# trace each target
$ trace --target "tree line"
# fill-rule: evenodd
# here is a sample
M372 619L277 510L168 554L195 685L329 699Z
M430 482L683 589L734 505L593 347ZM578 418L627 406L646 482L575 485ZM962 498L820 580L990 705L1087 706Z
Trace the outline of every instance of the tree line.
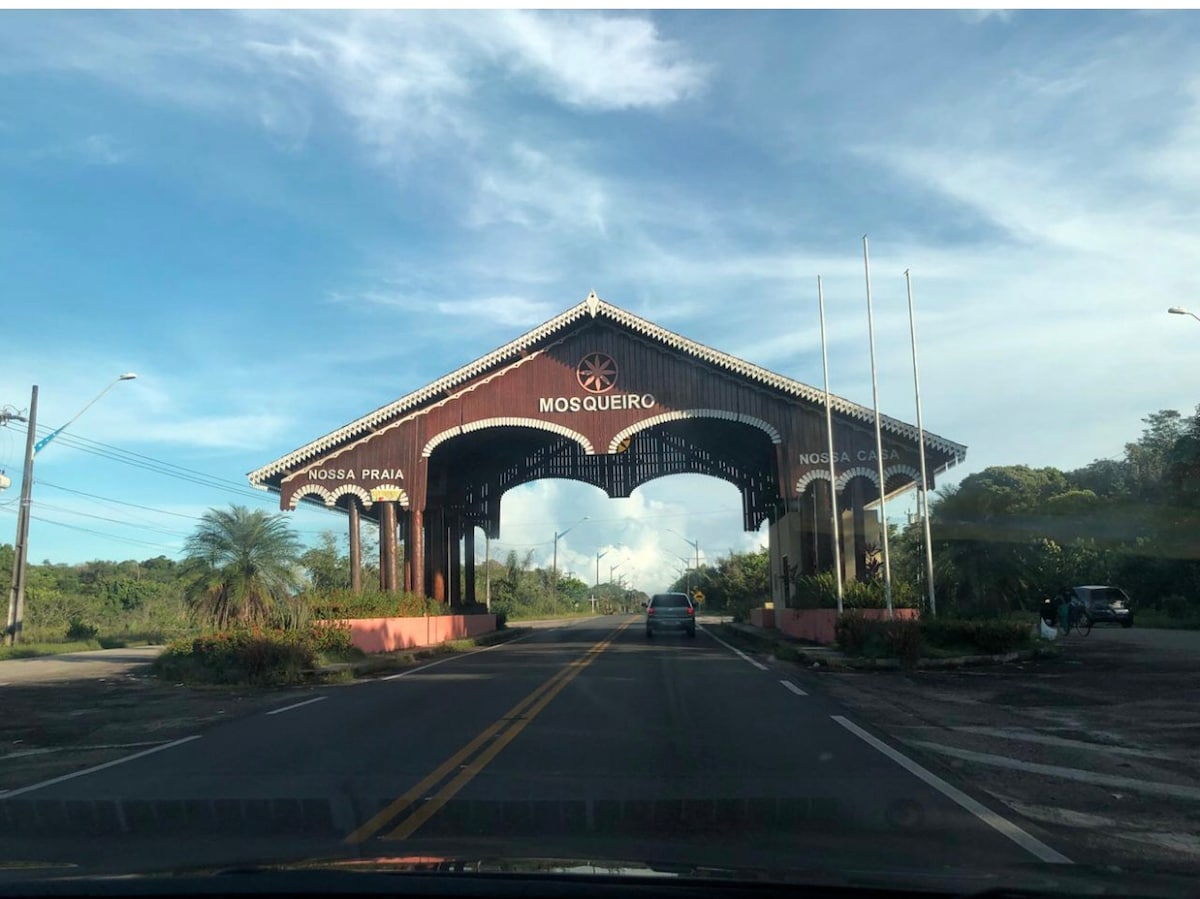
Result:
M1142 436L1126 445L1120 458L1098 460L1073 471L1017 465L992 467L965 477L958 485L940 491L930 510L935 585L940 609L969 614L1031 609L1062 587L1101 583L1123 587L1140 609L1156 610L1174 618L1200 618L1200 409L1189 416L1167 409L1146 416ZM894 569L898 577L924 591L924 563L921 527L914 525L897 534Z

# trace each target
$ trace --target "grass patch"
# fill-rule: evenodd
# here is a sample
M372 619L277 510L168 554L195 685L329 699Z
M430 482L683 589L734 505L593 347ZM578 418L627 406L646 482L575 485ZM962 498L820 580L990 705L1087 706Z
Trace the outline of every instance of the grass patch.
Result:
M524 612L506 615L506 620L515 622L563 619L574 619L590 617L596 614L589 610L566 611L555 614L551 614L532 612Z
M101 649L103 645L95 639L84 640L55 642L51 641L37 642L24 642L11 646L0 646L0 660L40 657L69 653Z

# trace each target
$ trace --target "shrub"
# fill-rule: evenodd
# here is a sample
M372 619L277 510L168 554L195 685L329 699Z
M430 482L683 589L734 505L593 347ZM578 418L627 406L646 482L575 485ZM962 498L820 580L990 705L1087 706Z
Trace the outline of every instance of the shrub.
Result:
M882 633L883 642L888 654L899 658L903 665L913 665L922 656L922 633L919 621L910 618L882 622L885 626Z
M315 653L322 655L341 655L354 651L350 627L332 623L317 623L311 626L308 643Z
M1031 638L1030 628L1026 622L997 619L972 620L967 619L942 618L922 621L921 626L922 635L928 645L944 649L964 650L987 654L999 654L1013 651L1028 645Z
M1169 618L1176 619L1183 619L1189 617L1192 613L1191 604L1186 597L1178 594L1175 594L1164 597L1161 603L1163 611Z
M74 615L69 620L66 635L67 640L72 641L86 641L94 639L98 632L98 628L92 625L85 623L78 615Z
M348 590L338 590L312 596L309 601L312 617L319 620L336 620L383 617L417 617L446 614L449 610L445 604L411 593L391 593L383 591L365 591L358 594Z
M835 627L835 633L838 644L846 654L873 657L892 657L900 659L903 664L912 665L920 658L922 642L920 623L914 620L906 619L887 620L867 618L853 612L841 615Z
M848 654L854 655L861 654L866 645L868 639L869 623L865 617L850 612L839 617L835 626L835 639L840 648Z
M226 684L280 685L299 683L306 673L318 666L321 656L353 652L349 628L320 624L309 628L289 631L274 629L243 629L214 633L191 639L180 639L171 643L155 663L155 671L162 677L192 682Z
M792 607L802 609L836 608L837 590L835 575L831 572L821 572L814 575L800 575L795 578L791 595Z

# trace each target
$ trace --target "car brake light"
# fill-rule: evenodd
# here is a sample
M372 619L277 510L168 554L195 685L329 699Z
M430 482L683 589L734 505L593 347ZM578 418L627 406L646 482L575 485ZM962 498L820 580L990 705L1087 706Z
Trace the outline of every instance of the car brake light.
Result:
M655 611L653 607L648 607L647 610L647 615L652 615L656 612Z
M695 614L695 610L693 606L688 606L687 610L689 615L693 615Z

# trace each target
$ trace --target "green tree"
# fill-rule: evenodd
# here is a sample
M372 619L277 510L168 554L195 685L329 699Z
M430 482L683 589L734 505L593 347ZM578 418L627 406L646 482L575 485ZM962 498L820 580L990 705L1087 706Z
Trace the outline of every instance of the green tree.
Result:
M337 538L332 531L323 531L320 536L320 544L308 550L300 556L299 561L308 573L313 589L319 592L349 589L350 582L349 558L340 554Z
M283 516L235 505L226 510L210 509L185 544L187 581L186 596L194 612L209 625L222 629L237 624L253 625L282 620L289 601L299 587L298 566L300 544Z

